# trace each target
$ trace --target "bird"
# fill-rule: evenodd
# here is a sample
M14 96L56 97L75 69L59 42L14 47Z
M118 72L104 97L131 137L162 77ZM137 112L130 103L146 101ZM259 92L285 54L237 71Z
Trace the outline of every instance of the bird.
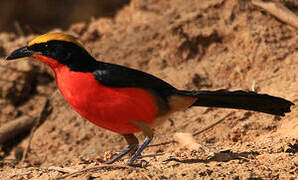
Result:
M119 160L128 153L132 154L126 163L128 165L135 165L134 162L152 140L154 136L153 128L159 126L174 112L183 111L189 108L200 106L209 107L240 109L261 112L278 116L282 116L291 111L292 102L282 98L250 91L230 91L223 89L212 91L205 90L195 91L179 90L165 81L153 75L142 71L119 65L96 60L84 47L82 43L73 36L63 33L49 33L38 36L26 45L14 51L7 56L6 60L13 60L27 57L44 63L50 67L54 72L57 86L63 96L73 109L85 119L100 127L110 131L115 132L123 136L128 145L125 149L108 160L104 163L110 164ZM134 133L142 132L145 137L143 142L139 147L139 142Z

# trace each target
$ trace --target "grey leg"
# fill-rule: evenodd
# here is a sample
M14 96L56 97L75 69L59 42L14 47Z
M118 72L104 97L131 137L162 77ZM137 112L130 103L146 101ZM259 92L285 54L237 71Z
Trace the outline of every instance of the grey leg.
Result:
M123 157L123 156L136 149L138 145L138 139L134 136L136 135L130 134L123 134L124 137L129 145L128 147L123 150L123 151L118 154L114 156L109 160L104 163L106 164L111 164Z
M152 137L147 137L144 141L143 143L137 150L133 155L126 163L128 165L133 165L133 163L141 153L147 146L152 140L153 139L153 135Z
M137 150L133 155L126 163L128 165L133 165L131 166L135 165L133 163L141 153L147 146L152 140L153 138L153 132L151 128L145 123L140 121L135 121L135 124L139 126L142 130L144 134L146 137L146 138L143 143Z

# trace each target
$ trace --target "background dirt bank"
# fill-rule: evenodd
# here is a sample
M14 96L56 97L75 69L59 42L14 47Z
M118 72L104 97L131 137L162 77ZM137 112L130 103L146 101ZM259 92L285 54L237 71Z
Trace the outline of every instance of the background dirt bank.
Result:
M116 63L143 70L151 73L182 89L219 89L223 88L233 90L239 89L250 90L254 83L257 92L270 94L288 99L298 104L298 41L297 30L279 21L267 13L245 1L229 0L196 1L180 0L165 1L147 0L133 0L118 11L113 18L96 18L71 25L67 32L79 38L93 56L102 61ZM173 179L224 178L293 178L298 176L298 165L298 107L294 106L291 113L284 117L280 118L260 113L211 108L194 108L175 115L161 127L155 129L155 138L152 144L157 144L172 141L175 132L185 132L194 133L224 117L225 121L208 131L195 137L198 143L213 147L223 153L216 154L199 150L191 151L175 143L153 146L146 149L143 155L154 154L162 155L142 158L149 163L146 168L136 169L104 170L77 176L76 179L132 179ZM0 68L0 125L26 115L33 115L40 112L47 98L52 97L53 111L46 120L35 132L31 142L31 147L26 163L18 162L29 141L28 133L4 144L1 151L0 179L49 179L65 174L57 170L51 170L50 166L66 168L70 171L94 166L100 163L104 157L105 152L115 152L125 147L125 142L120 136L97 127L79 117L67 104L56 88L52 72L42 64L29 60L11 63L1 61ZM0 56L4 57L11 51L25 44L38 35L19 36L13 33L2 32L0 36ZM283 1L294 13L298 14L298 5L293 1ZM50 31L60 31L58 28Z

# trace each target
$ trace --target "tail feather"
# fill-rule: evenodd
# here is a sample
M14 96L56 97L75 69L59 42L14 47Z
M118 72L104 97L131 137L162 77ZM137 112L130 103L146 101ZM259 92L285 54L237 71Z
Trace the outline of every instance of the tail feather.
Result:
M286 112L291 112L290 107L295 104L285 99L264 94L258 94L254 92L238 91L216 90L218 91L179 91L175 92L175 94L194 97L198 98L196 102L191 105L193 106L216 107L228 108L239 109L249 110L271 114L276 115L284 116Z

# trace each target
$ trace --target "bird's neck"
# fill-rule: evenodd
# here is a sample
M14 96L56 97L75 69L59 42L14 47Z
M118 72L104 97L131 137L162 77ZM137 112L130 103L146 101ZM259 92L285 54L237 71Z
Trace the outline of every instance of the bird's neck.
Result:
M46 64L47 65L54 71L60 71L58 70L62 68L60 67L68 67L71 71L80 72L93 72L96 67L98 66L99 62L95 60L92 56L86 56L83 58L78 58L68 59L62 62L63 61L58 60L39 54L35 54L33 57L33 59L35 59Z
M44 56L40 54L34 54L32 58L41 62L47 65L53 70L55 71L55 70L61 66L63 65L56 60L45 56Z

